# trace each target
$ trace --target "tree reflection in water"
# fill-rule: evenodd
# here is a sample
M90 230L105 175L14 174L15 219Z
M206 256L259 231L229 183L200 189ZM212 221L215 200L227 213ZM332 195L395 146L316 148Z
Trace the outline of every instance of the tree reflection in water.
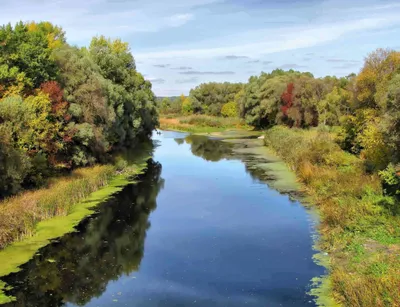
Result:
M237 148L248 146L248 144L244 145L239 143L235 144L228 143L217 139L211 139L205 136L190 135L182 139L174 139L179 144L184 141L191 146L191 153L208 161L217 162L223 159L230 160L239 160L243 162L247 173L251 176L253 180L264 182L275 179L263 169L256 166L262 163L268 163L269 161L249 153L236 153L232 150L234 146Z
M211 139L205 136L189 135L184 140L186 143L191 145L191 152L195 155L203 158L208 161L216 162L221 160L225 158L229 158L232 152L232 145L228 143L219 140Z
M99 207L99 212L94 216L81 223L78 227L78 232L67 234L58 241L40 250L40 254L36 255L32 260L22 267L22 271L8 276L4 280L14 288L7 293L15 296L17 301L7 306L62 306L68 302L78 305L85 305L94 297L100 296L105 290L109 281L118 279L121 275L130 273L138 270L143 256L146 233L150 226L149 215L157 206L156 202L157 196L164 185L164 181L161 177L161 165L151 160L148 164L148 169L138 184L129 185L113 198Z

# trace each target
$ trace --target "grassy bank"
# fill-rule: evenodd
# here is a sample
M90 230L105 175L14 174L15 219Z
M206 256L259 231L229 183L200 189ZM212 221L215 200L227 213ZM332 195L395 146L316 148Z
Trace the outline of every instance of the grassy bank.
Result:
M213 132L224 131L228 129L250 129L251 127L247 126L241 119L235 118L227 118L211 116L203 115L192 115L188 116L173 117L175 116L161 117L160 120L160 130L171 130L188 132L195 133L209 133Z
M97 166L75 170L70 176L53 179L46 188L26 192L14 197L5 200L0 203L0 241L2 250L0 252L0 277L18 271L19 266L29 261L40 248L46 245L52 240L74 230L75 226L84 218L94 212L93 208L113 194L119 191L130 182L132 177L143 172L146 167L147 156L136 164L127 166L126 162L119 163L115 166L111 165ZM0 304L8 302L13 299L4 295L5 284L0 281Z
M394 214L394 206L399 206L392 198L384 196L379 177L375 174L367 174L362 160L341 150L330 134L316 131L293 130L281 127L276 127L266 132L265 144L275 151L296 173L310 199L311 203L317 206L321 215L319 247L329 255L329 265L330 275L324 280L322 289L319 293L318 302L322 305L336 305L327 299L327 292L341 306L361 307L400 306L400 217Z

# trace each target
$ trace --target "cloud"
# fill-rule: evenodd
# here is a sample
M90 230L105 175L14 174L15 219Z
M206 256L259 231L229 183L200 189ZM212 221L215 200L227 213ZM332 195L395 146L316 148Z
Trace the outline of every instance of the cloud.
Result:
M359 63L359 61L350 60L335 58L330 58L325 60L327 61L325 62L340 63Z
M167 18L168 22L168 24L172 27L177 27L181 26L185 24L191 20L194 19L194 15L192 14L177 14Z
M309 56L313 56L316 54L312 52L311 53L307 53L304 55Z
M233 75L236 73L232 71L186 71L184 72L180 72L180 74L185 75Z
M274 63L271 61L263 61L262 64L264 65L268 65Z
M187 66L181 66L179 67L175 67L171 69L178 70L191 70L194 68Z
M164 84L166 80L161 78L148 78L146 79L152 83L157 84Z
M307 68L307 66L300 65L296 64L284 64L280 66L277 68L282 69L292 69Z
M59 0L55 1L49 0L25 0L13 1L3 0L7 3L3 5L0 11L0 20L14 24L20 20L27 21L33 20L37 21L46 20L63 27L67 34L69 40L74 43L85 44L92 37L100 34L112 37L125 37L131 34L143 32L156 32L170 28L179 27L194 19L194 15L190 11L198 5L209 4L217 0L205 0L185 1L185 3L166 2L161 0L141 1L115 1L111 2L106 0L90 0L78 2L74 0Z
M170 66L170 64L156 64L152 66L160 68L166 68Z
M266 30L264 36L268 36L268 40L258 39L255 43L253 37L249 37L250 41L245 42L237 37L230 38L229 42L221 42L219 47L203 48L191 48L186 45L180 46L179 49L150 51L142 53L136 53L136 58L168 58L185 57L208 58L230 54L247 54L252 57L315 46L336 40L351 33L386 27L392 25L400 24L400 20L396 14L392 14L381 17L375 17L356 19L347 21L335 22L320 24L314 24L309 26L297 27L273 30ZM231 42L240 42L242 43L232 45ZM262 36L262 32L253 34L257 34ZM296 33L295 37L291 33Z
M304 56L303 61L310 61L313 59L310 57L305 57Z
M245 56L229 55L224 57L226 58L224 59L233 60L242 59L246 59L250 57Z
M337 69L346 69L359 66L359 63L343 63L345 64L335 66L332 68Z
M198 80L198 77L194 77L190 78L184 79L179 79L175 81L176 83L181 84L190 83L194 83L198 82L199 78Z
M247 61L247 63L258 63L261 61L259 60L249 60L251 61Z

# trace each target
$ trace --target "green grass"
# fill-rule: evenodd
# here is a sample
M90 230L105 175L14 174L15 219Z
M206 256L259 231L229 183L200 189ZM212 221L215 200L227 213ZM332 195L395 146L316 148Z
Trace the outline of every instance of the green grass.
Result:
M276 127L266 131L265 144L273 150L294 170L313 204L317 207L321 217L319 229L321 236L317 247L330 255L329 261L325 263L331 273L320 283L324 289L313 291L320 306L331 306L322 296L331 298L338 304L344 306L375 307L400 306L400 252L400 217L393 214L392 206L399 206L393 198L383 195L380 179L376 174L368 174L365 170L364 161L341 150L334 140L333 135L329 132L299 130L280 127Z
M57 178L49 188L23 194L8 200L7 206L16 205L30 197L38 201L38 204L49 206L48 200L55 200L54 196L64 200L66 206L70 194L65 190L69 188L75 193L73 200L68 203L68 213L66 214L52 216L37 222L33 226L29 223L30 230L22 239L11 242L5 248L0 251L0 277L5 276L11 273L18 271L20 266L30 260L40 248L45 246L53 239L60 237L65 234L74 231L76 225L84 218L94 213L94 208L115 193L121 190L126 185L132 182L132 176L145 172L147 157L139 163L127 166L119 175L114 174L117 167L111 166L105 166L101 169L96 168L96 175L104 173L101 171L112 169L106 183L96 187L94 192L85 194L86 189L76 190L76 178L77 172L73 173L71 178ZM3 291L7 285L0 281L0 304L6 303L13 299L5 295ZM77 171L84 178L93 176L93 168L88 168Z
M228 118L211 116L203 115L192 115L188 116L184 116L172 118L170 117L164 117L160 118L160 129L165 130L171 130L194 133L202 133L206 134L214 132L222 132L228 129L244 129L248 130L252 128L248 126L241 119L235 118Z
M189 116L180 118L180 122L183 124L193 125L199 127L204 127L223 128L236 127L239 125L244 125L243 121L237 118L228 118L211 116L203 115L193 115Z

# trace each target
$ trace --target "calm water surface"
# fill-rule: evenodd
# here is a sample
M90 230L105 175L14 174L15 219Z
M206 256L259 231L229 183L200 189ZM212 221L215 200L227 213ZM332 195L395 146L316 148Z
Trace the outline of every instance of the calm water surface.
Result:
M306 295L312 277L322 275L323 269L312 262L312 220L306 210L299 204L269 188L248 171L242 162L228 157L230 149L228 144L199 137L187 137L183 134L167 132L154 138L158 144L148 170L139 184L127 186L124 190L99 208L99 213L79 225L79 232L67 235L45 248L18 273L4 279L15 288L10 293L17 297L17 302L9 306L133 306L137 307L180 306L239 306L314 306L312 298Z

